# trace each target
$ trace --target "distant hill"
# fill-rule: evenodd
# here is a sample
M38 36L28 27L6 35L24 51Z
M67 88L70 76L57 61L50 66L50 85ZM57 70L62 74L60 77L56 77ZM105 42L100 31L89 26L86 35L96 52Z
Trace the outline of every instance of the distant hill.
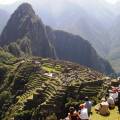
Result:
M79 63L83 65L87 65L87 66L95 69L101 72L105 71L109 71L109 73L111 73L113 72L109 63L105 60L100 57L95 50L88 41L85 40L79 36L68 33L63 31L57 30L53 31L50 27L47 27L47 29L48 35L50 39L55 47L56 52L59 58L64 60L68 60L74 62Z
M17 10L13 13L2 33L0 39L0 45L17 57L25 55L25 54L30 55L45 57L57 58L60 59L67 60L91 67L101 72L109 74L114 72L112 68L108 62L104 60L100 57L99 56L89 42L80 37L66 32L60 31L56 31L51 29L47 29L39 17L37 16L32 8L32 6L26 3L20 5Z
M92 1L89 1L90 5L87 4L89 2L82 2L86 4L80 6L73 3L68 2L67 6L65 2L65 5L63 11L61 9L61 12L57 11L54 13L51 12L53 11L49 8L47 8L41 9L39 15L41 15L47 25L54 27L56 29L58 29L66 31L70 33L79 35L83 38L89 41L96 50L98 54L102 56L102 57L106 57L109 52L110 49L109 44L108 44L111 39L108 30L112 23L114 18L114 14L108 10L107 10L100 4L98 7L97 4ZM92 12L89 11L91 10ZM96 2L98 2L97 0ZM103 2L102 0L101 2ZM107 17L107 21L106 19ZM109 18L109 22L108 20Z

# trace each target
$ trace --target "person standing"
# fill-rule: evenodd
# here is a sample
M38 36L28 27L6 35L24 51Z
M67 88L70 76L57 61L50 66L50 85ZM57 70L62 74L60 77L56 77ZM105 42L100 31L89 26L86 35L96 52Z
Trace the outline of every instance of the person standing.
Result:
M79 112L80 114L80 120L89 120L88 111L84 104L82 104L81 103Z
M90 116L92 107L92 103L87 96L86 98L85 96L85 103L84 104L87 109L88 113L89 117Z

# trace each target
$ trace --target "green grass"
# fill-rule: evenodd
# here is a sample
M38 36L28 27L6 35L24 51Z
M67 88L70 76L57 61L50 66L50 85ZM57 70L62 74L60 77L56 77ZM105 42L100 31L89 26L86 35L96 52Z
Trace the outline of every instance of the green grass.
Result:
M43 69L44 70L50 73L53 72L59 73L60 72L55 69L51 67L42 66L44 67L42 67Z
M92 115L90 120L120 120L120 114L118 114L117 106L114 110L110 110L110 115L106 117L98 114L95 112L94 107L92 111L93 113L93 115Z
M9 53L2 50L0 50L0 62L5 63L11 63L17 59L12 55Z

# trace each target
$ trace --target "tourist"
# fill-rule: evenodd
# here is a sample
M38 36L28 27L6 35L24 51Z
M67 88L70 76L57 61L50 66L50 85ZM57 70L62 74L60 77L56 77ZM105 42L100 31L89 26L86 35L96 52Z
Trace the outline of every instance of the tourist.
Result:
M69 109L68 118L67 116L66 120L80 120L80 118L79 113L75 111L74 107L70 107Z
M110 95L114 100L115 104L117 102L118 98L118 90L116 88L112 89L113 90L109 93L109 97Z
M87 96L86 98L85 96L85 104L84 102L86 109L87 107L88 113L89 116L92 112L91 111L92 107L92 103Z
M80 120L89 120L88 111L86 107L85 108L85 104L81 104L80 107L80 112L79 110L80 114Z
M107 101L109 105L110 110L111 109L114 109L115 107L115 103L113 97L108 94L105 96L107 97Z
M109 109L109 105L107 101L106 102L105 98L102 98L102 102L100 104L99 113L102 115L106 116L110 114Z

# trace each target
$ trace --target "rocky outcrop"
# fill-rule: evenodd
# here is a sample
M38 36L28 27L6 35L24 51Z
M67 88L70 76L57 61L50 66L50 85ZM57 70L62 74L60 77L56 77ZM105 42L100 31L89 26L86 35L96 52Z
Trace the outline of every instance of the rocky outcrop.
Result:
M31 46L32 54L36 56L49 57L50 57L55 54L53 52L52 54L52 49L50 45L49 41L47 37L46 32L44 25L40 19L35 13L30 4L25 3L18 7L18 8L12 15L7 24L1 35L0 40L0 44L1 46L8 45L13 42L16 42L19 38L19 40L24 38L26 35L31 41Z
M100 57L95 50L88 41L87 41L80 37L81 36L71 34L63 31L55 30L55 31L51 29L51 28L47 26L47 28L46 28L48 33L49 39L50 37L51 42L55 47L56 52L59 59L66 60L82 64L83 65L93 68L99 71L107 74L114 73L114 72L111 66L108 61L105 60Z

